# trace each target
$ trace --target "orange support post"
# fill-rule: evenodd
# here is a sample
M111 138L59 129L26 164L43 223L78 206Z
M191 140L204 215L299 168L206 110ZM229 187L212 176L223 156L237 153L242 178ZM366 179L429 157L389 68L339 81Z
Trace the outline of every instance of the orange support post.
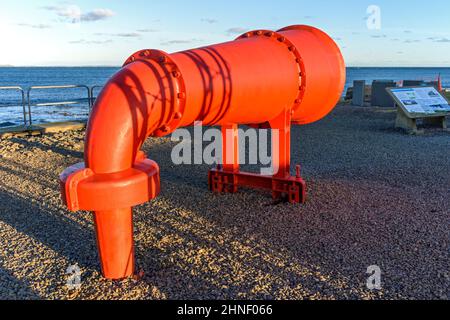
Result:
M345 81L345 65L339 49L332 39L322 31L309 26L291 26L278 31L258 30L246 33L234 41L171 54L156 50L146 49L133 54L118 73L111 78L98 97L92 111L87 130L84 162L70 167L61 174L60 179L63 199L71 211L83 210L94 211L94 215L102 270L105 278L118 279L132 276L134 267L132 207L154 199L160 192L159 166L147 158L140 150L147 137L168 135L181 127L191 126L199 120L205 125L222 127L224 144L223 149L224 165L209 172L209 187L216 192L237 192L240 185L271 190L274 199L284 198L293 203L305 202L306 186L300 175L299 165L295 177L290 174L290 124L307 124L321 119L333 109L342 94ZM273 132L273 149L274 165L278 170L269 176L241 172L239 165L238 125L248 125L258 128L271 128Z
M130 208L107 211L99 211L94 213L94 219L96 230L98 247L102 270L103 273L114 279L119 279L124 277L124 275L130 275L134 273L134 253L133 234L132 211L131 206Z
M300 165L296 169L296 176L291 176L290 147L291 113L291 109L287 109L268 124L272 130L272 150L273 166L274 172L272 176L266 176L250 173L240 172L238 162L238 145L237 126L228 127L228 135L224 136L223 143L224 165L220 168L210 170L209 175L209 187L213 192L218 193L226 192L235 193L238 191L238 187L241 186L272 190L272 195L274 200L284 198L291 203L304 203L306 200L306 184L300 175ZM231 160L227 156L234 151L235 157L232 165L225 161Z

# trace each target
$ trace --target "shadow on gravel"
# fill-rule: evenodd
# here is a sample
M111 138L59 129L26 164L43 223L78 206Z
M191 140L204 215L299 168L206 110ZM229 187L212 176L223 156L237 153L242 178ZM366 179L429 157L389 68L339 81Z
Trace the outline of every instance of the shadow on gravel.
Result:
M2 158L2 160L0 163L0 171L4 172L12 176L18 177L24 181L28 180L29 181L38 181L43 186L47 188L54 188L59 185L56 179L57 176L55 172L55 181L50 182L44 178L48 175L48 171L32 168L24 164L11 159ZM6 162L7 166L1 164Z
M76 158L83 158L83 152L78 151L70 150L66 148L55 146L54 144L50 145L35 141L31 141L18 138L10 138L11 141L16 143L25 144L27 148L33 147L36 148L40 149L45 152L49 151L49 150L55 153L65 156L70 156Z
M347 297L355 299L364 298L359 289L350 287L343 276L325 271L318 266L308 263L306 259L298 258L283 247L275 246L276 242L266 241L264 237L251 232L243 234L235 231L239 224L226 225L202 214L193 213L188 217L166 217L167 222L163 222L158 219L150 221L167 236L181 240L168 245L163 252L151 252L158 261L167 260L167 256L176 256L168 269L174 270L165 276L165 271L153 273L145 280L162 288L171 293L169 298L182 299L298 299L318 298L331 299Z
M314 199L304 206L280 205L267 208L264 204L267 195L256 192L245 192L234 195L214 196L204 189L167 182L160 199L163 203L163 211L159 201L139 210L145 213L141 232L158 236L150 242L140 238L139 259L143 259L144 269L156 263L164 269L152 273L144 280L172 293L168 298L259 299L273 298L280 299L324 298L330 299L415 298L429 299L442 297L450 289L444 277L449 261L447 227L441 223L449 218L438 199L430 196L427 205L411 196L400 195L404 200L393 209L384 202L395 203L399 195L389 194L389 189L373 198L369 196L371 190L362 190L356 197L350 185L340 185L341 193L349 192L347 202L340 202L338 198L325 200L338 189L329 182L319 182L318 188L324 188L324 191L313 190L311 195ZM367 267L378 264L383 270L383 292L372 292L365 287L367 279Z
M339 108L336 115L314 125L293 129L293 134L298 140L293 143L293 162L302 164L309 187L310 202L303 206L278 205L266 206L271 198L263 192L243 191L234 195L213 196L207 189L208 166L173 166L170 158L171 144L146 147L148 154L161 165L162 196L165 204L163 212L158 212L158 201L145 209L152 213L146 227L157 226L163 240L165 235L169 235L170 249L159 255L163 265L164 254L176 256L177 267L188 275L186 279L182 276L176 278L183 286L164 284L157 276L150 279L173 292L181 291L189 297L200 298L199 292L216 292L213 297L236 298L246 291L252 298L281 297L296 298L321 296L327 298L438 298L448 294L449 286L445 279L448 262L448 222L449 206L443 199L450 177L448 162L450 142L445 134L432 134L425 136L409 136L390 129L395 119L392 114L373 114L365 111L355 114ZM379 264L385 275L383 292L370 292L366 287L367 267ZM203 280L197 285L190 272L194 273ZM206 250L203 259L197 257L199 248ZM179 208L185 208L190 214L179 215ZM206 282L208 290L201 291ZM158 214L165 215L165 219L159 218ZM189 284L193 290L186 289Z
M310 256L320 256L326 252L310 252L310 250L320 250L320 246L311 248L297 246L307 243L300 234L297 242L296 232L302 232L301 228L285 228L289 225L307 224L304 215L306 211L305 206L294 206L282 204L275 206L267 206L272 203L270 193L244 190L234 195L214 195L208 191L207 182L208 166L173 166L169 160L171 149L170 143L146 148L151 158L159 163L161 167L162 194L158 200L139 209L138 217L144 212L152 214L145 214L143 232L150 230L161 238L150 243L143 239L138 239L137 244L140 247L138 257L147 275L143 280L173 293L168 298L183 299L263 299L346 298L350 299L373 298L379 296L364 289L365 269L356 280L349 280L347 274L321 264ZM149 273L147 268L153 265L160 266ZM188 210L187 214L177 214L181 210ZM164 210L159 209L161 200L164 204ZM287 232L293 232L290 236L282 236ZM321 251L328 251L324 246Z
M42 298L32 289L27 281L17 279L16 277L7 270L1 267L0 268L0 282L2 285L0 297L1 300L38 300ZM1 264L1 258L0 260L0 266Z
M336 115L315 125L292 129L298 140L293 142L293 163L302 163L309 186L310 201L304 206L282 204L270 207L271 197L264 192L244 191L234 195L212 195L207 188L208 166L173 166L170 157L172 147L170 143L146 145L144 151L161 166L162 195L155 200L137 208L135 217L137 268L146 272L143 281L160 289L170 299L301 299L308 298L341 299L417 297L434 298L440 289L448 291L448 282L439 282L448 268L448 223L449 205L441 200L446 180L449 176L447 155L449 142L441 137L412 137L381 130L374 133L367 129L372 126L384 128L393 115L382 114L353 127L354 118L365 119L364 111L355 116L338 111ZM61 207L51 207L40 199L26 198L12 190L3 190L0 194L0 219L20 232L32 237L87 270L99 270L95 237L91 230L65 217L68 213ZM377 293L365 289L367 266L379 263L386 275L384 292ZM21 170L0 169L24 179L39 179L39 175L48 176L48 172L35 172L11 160L11 165ZM54 152L79 158L83 154L57 147ZM41 182L44 186L58 190L56 183ZM53 147L34 143L45 151ZM435 188L436 180L443 185Z
M92 269L98 267L95 239L93 232L73 221L65 217L67 213L63 210L50 207L43 203L38 199L25 198L21 195L7 190L3 190L0 194L0 220L14 228L19 232L24 234L47 246L59 254L74 263L78 263L81 268ZM69 266L61 266L62 273Z
M209 298L230 299L244 298L257 299L307 299L312 298L335 299L356 299L377 297L378 293L368 291L365 287L367 265L362 264L360 273L349 273L339 267L339 256L343 254L352 257L351 247L347 253L336 247L327 247L333 240L326 236L322 242L316 238L326 234L324 228L311 226L301 209L288 205L273 206L268 209L263 203L271 200L262 193L246 192L239 195L213 197L205 191L203 195L190 188L188 192L195 193L196 205L190 201L183 201L188 197L187 192L176 197L165 194L161 196L166 204L174 210L181 208L189 212L184 215L170 214L171 209L166 209L165 217L151 216L148 225L156 226L165 237L179 239L167 247L162 254L178 256L174 263L187 274L195 271L198 278L187 277L176 280L193 286L192 290L187 291L180 297L199 298L205 297L202 292ZM199 278L208 284L206 291L196 285ZM353 267L361 263L354 259ZM171 190L180 185L170 185ZM145 211L152 212L151 206ZM302 223L307 227L299 227ZM159 279L151 279L158 283ZM181 289L167 291L174 292ZM311 240L306 239L310 235Z

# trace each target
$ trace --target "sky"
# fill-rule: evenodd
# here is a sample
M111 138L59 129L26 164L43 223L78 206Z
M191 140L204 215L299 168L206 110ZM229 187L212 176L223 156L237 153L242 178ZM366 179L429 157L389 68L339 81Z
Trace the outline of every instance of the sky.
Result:
M348 66L429 66L450 67L450 20L448 16L448 0L425 1L421 0L346 0L342 1L328 0L305 1L301 0L208 0L88 0L72 1L0 0L0 65L29 66L120 66L133 52L146 48L158 49L173 52L231 40L246 31L258 29L276 29L295 24L306 24L320 28L332 36L340 47Z

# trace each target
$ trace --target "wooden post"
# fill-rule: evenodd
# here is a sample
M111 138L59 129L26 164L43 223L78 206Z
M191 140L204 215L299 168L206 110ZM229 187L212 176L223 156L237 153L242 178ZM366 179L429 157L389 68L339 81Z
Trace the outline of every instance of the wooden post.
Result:
M418 134L419 132L417 125L417 119L411 118L406 115L402 108L398 107L398 109L396 121L396 128L404 129L405 130L411 133Z

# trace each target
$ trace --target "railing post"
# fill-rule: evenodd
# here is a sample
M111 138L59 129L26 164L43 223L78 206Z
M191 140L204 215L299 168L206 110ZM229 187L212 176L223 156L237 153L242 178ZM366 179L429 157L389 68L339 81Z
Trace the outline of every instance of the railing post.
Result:
M96 98L94 94L94 90L97 88L99 88L99 89L103 87L104 86L95 85L90 88L91 94L91 110L95 102Z
M23 112L24 126L28 125L27 124L26 111L25 98L25 94L23 89L21 88L20 90L22 98L22 106Z
M30 93L33 88L34 87L30 87L29 89L28 87L27 94L28 109L28 113L29 125L32 126L32 122L31 107L30 97Z
M26 126L26 109L25 94L23 88L19 86L9 86L5 87L0 87L0 90L15 90L20 92L21 94L22 100L21 105L22 105L24 121L24 125Z

